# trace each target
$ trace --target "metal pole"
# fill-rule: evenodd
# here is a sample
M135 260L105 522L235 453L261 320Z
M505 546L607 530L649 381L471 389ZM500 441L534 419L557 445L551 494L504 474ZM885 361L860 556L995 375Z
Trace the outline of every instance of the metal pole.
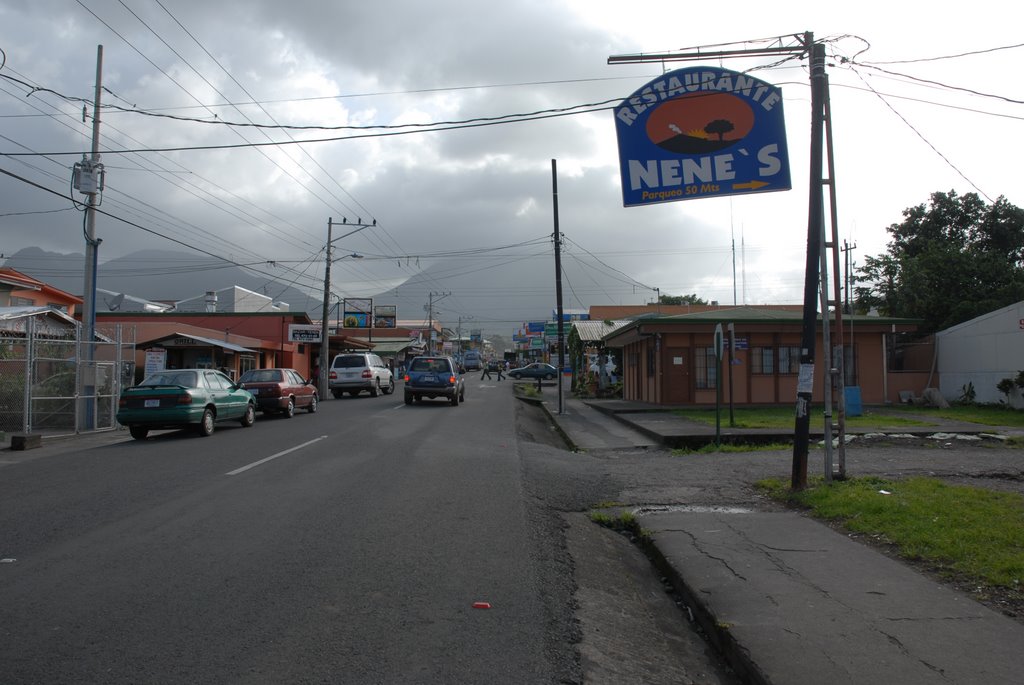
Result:
M564 392L562 380L562 374L564 367L564 324L561 276L560 241L558 206L557 173L556 159L551 159L554 226L554 247L557 317L558 364L557 375L558 401L558 414L564 414Z

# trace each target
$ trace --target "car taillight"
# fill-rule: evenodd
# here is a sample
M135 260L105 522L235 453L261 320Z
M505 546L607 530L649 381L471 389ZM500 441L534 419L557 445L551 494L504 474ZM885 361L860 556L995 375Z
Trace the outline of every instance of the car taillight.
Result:
M122 396L119 400L119 407L122 408L126 408L128 404L128 402L127 398L123 397Z
M448 382L453 385L456 383L456 377L453 375L449 377Z
M281 388L276 385L260 390L260 394L270 397L279 397L282 395Z
M403 381L405 382L409 382L410 378L409 374L405 374L403 377Z
M333 380L337 379L337 375L336 371L332 370L331 370L329 374L329 379Z
M364 378L371 378L373 374L371 370L369 369L364 369L362 372L361 377Z
M177 396L176 400L177 404L183 405L192 404L194 398L190 394L186 393Z

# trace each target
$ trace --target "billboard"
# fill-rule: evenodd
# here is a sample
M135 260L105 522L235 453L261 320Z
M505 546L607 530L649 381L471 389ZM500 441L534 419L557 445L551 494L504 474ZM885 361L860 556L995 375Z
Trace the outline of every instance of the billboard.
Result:
M395 328L397 324L397 305L378 305L374 307L374 327L381 328Z
M656 78L622 101L614 111L619 150L623 203L627 207L689 199L786 190L791 188L781 89L749 75L717 67L700 66L675 70Z
M343 328L366 328L370 327L370 323L372 311L372 298L346 298L343 302Z

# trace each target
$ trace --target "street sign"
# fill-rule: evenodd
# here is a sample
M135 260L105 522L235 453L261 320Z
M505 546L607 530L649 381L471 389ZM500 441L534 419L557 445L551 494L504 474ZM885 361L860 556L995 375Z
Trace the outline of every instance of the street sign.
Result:
M749 75L721 68L704 66L674 70L653 80L622 101L615 109L623 200L626 207L689 199L786 190L791 188L781 89Z

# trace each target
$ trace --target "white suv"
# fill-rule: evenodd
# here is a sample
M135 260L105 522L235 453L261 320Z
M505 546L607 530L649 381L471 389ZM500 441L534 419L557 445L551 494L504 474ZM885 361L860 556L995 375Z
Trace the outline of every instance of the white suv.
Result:
M378 355L371 353L345 353L334 356L329 370L328 381L329 388L335 398L339 398L346 392L354 397L364 390L368 391L372 397L382 394L393 394L395 387L393 373Z

